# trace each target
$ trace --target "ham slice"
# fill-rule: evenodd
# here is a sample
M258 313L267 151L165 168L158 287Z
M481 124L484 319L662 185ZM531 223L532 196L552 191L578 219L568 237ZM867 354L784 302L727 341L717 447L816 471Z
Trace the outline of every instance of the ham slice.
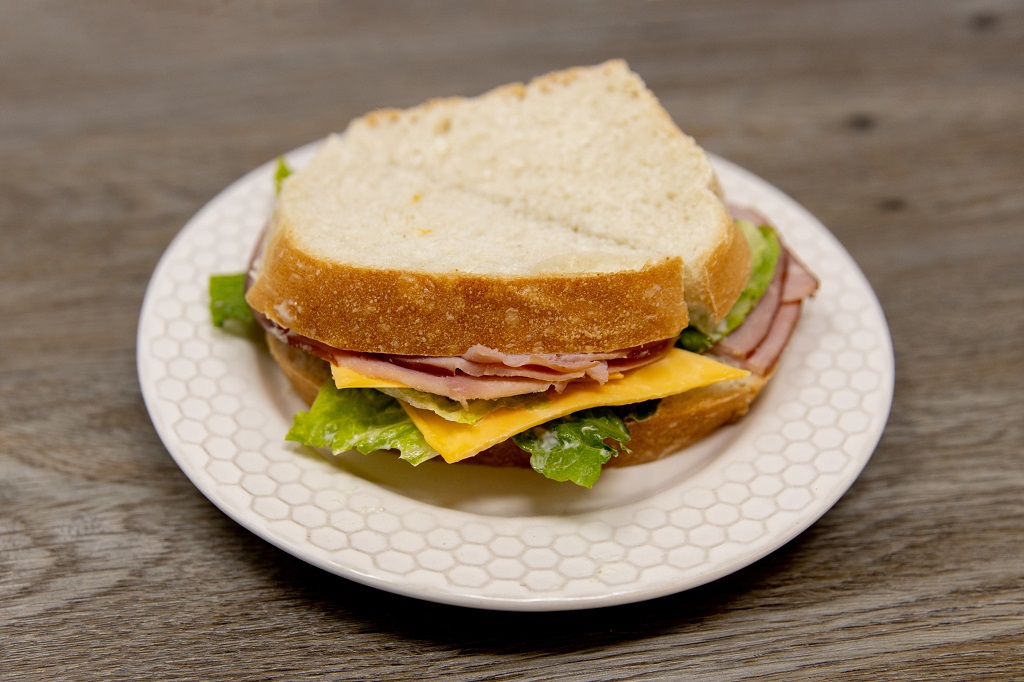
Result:
M813 294L819 286L819 282L809 270L790 252L788 256L788 262L786 274L786 286L782 294L782 302L787 303L799 301ZM768 226L772 224L766 216L754 208L736 205L729 205L729 212L735 220L745 220L754 224Z
M609 369L618 372L631 370L659 359L672 347L674 339L611 353L593 354L600 357L617 356L609 359L587 360L586 354L574 354L571 361L556 355L529 355L533 363L518 365L523 356L512 356L513 365L500 361L505 355L491 349L474 348L472 357L494 359L487 363L475 362L463 356L436 358L380 355L329 349L331 363L372 378L398 382L417 390L446 396L461 402L476 399L492 399L545 391L552 388L560 394L571 381L589 378L604 383L609 379ZM567 365L580 368L567 371L556 369Z
M744 361L743 366L753 372L762 376L767 376L773 369L792 334L800 315L801 307L801 302L793 302L780 305L771 327L765 339L749 357Z
M782 303L788 303L799 302L815 293L819 286L817 278L796 258L791 254L789 254L784 287L782 294Z
M741 325L712 348L711 353L762 376L769 375L777 363L794 330L800 314L802 300L816 292L819 282L802 263L783 247L775 274L764 295Z
M561 371L540 367L510 367L497 363L478 363L470 361L463 357L427 357L410 359L396 356L388 360L394 364L413 370L441 375L461 373L469 376L478 377L498 376L531 378L544 380L561 378L566 380L583 378L593 371L597 376L591 377L602 381L607 381L607 366L603 363L596 363L595 368L582 369L574 371ZM600 368L604 368L604 379L600 378Z
M570 380L544 380L516 377L476 377L459 374L439 375L408 368L371 355L337 351L332 360L333 364L346 368L368 377L396 382L417 390L448 397L461 402L476 399L488 400L545 391L552 388L561 393Z
M715 354L723 354L738 359L744 359L750 356L767 335L780 305L785 282L788 256L784 249L780 254L773 278L764 294L740 326L718 343L715 347Z
M611 372L625 372L658 360L674 346L674 338L610 352L569 354L506 354L481 346L473 346L464 356L450 357L405 356L352 352L334 348L290 331L261 314L253 312L260 324L282 341L319 357L328 362L371 378L400 383L417 390L445 396L463 402L475 399L493 399L546 391L553 388L560 394L571 381L590 379L603 383L609 380Z
M608 352L568 354L505 354L478 344L469 348L465 354L456 360L461 371L474 376L482 376L492 374L504 376L532 376L539 378L555 375L562 375L568 378L581 378L585 376L602 383L608 380L610 372L619 372L631 370L658 359L672 347L675 339L667 339L631 348ZM430 362L437 362L438 358L429 358ZM446 362L452 359L442 358Z
M475 345L469 348L463 357L479 363L499 363L511 367L520 367L528 365L542 366L561 371L570 371L588 368L601 361L613 360L641 355L664 350L663 346L672 340L665 340L631 348L608 352L565 354L505 354L482 345Z
M734 362L752 371L762 374L771 370L786 344L799 315L799 302L814 293L818 287L818 280L783 245L773 277L766 291L742 324L721 340L712 348L711 353ZM768 218L755 209L739 206L730 206L730 212L735 219L748 221L758 225L770 225ZM787 307L797 303L796 311Z
M603 383L608 380L610 363L652 354L646 346L607 353L575 354L507 354L479 345L470 347L464 355L457 357L407 357L395 358L391 360L407 367L429 371L453 373L460 372L472 376L518 376L541 379L551 378L576 379L587 377ZM662 348L665 342L655 344L660 353L668 348Z

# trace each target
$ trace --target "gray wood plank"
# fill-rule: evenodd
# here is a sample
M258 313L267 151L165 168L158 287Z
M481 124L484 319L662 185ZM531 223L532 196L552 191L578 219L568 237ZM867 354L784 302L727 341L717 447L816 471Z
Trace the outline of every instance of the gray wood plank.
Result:
M1014 2L847 1L413 3L31 2L0 3L0 618L3 679L353 679L633 680L674 679L1013 680L1024 676L1024 388L1024 228L1024 49L1024 3ZM533 614L479 612L396 597L337 578L282 553L230 521L196 491L167 454L148 420L135 375L135 330L145 285L162 251L188 218L219 190L255 165L334 130L372 107L410 105L434 96L477 93L504 82L616 56L629 58L681 125L707 147L772 181L818 215L854 255L878 293L892 329L898 380L890 424L873 459L849 493L818 524L766 559L705 587L649 602L588 612Z

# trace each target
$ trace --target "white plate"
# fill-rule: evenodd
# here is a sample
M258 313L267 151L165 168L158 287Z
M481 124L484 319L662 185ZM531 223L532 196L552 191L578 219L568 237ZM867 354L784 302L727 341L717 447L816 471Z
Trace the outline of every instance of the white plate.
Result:
M273 163L267 163L228 187L189 222L166 251L151 280L140 315L137 362L143 395L158 433L183 471L212 502L243 526L287 552L335 574L385 590L437 602L492 609L533 611L577 609L635 602L696 587L746 566L789 541L825 513L856 479L879 440L891 405L894 369L889 331L873 291L849 255L814 217L771 185L727 161L714 159L730 201L758 207L775 222L786 241L823 281L820 291L809 304L773 380L747 417L687 451L656 463L605 472L593 491L549 481L531 471L449 466L432 460L415 469L389 455L346 455L331 461L283 439L295 411L304 407L268 357L254 344L212 328L208 314L207 281L209 274L242 271L273 203ZM315 148L312 144L288 155L292 165L303 166Z

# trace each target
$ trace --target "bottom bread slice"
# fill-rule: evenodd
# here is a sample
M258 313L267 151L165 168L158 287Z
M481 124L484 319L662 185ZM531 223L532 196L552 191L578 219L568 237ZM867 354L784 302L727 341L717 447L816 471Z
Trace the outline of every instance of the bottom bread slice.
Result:
M621 451L607 463L608 467L630 466L655 461L696 443L720 428L744 416L767 382L767 378L751 374L747 377L711 385L662 399L655 414L641 422L628 422L631 438L628 444L630 452ZM266 338L269 351L294 389L307 404L312 404L321 386L332 377L329 364L319 358L284 343L268 333ZM469 464L500 466L529 467L530 455L509 439L462 462Z

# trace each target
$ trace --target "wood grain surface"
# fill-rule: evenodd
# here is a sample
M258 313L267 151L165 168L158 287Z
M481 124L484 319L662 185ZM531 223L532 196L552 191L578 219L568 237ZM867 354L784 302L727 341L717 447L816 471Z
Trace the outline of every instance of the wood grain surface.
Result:
M1020 0L596 2L77 2L6 0L0 3L0 664L2 680L157 679L772 680L1024 680L1024 21ZM845 497L812 528L762 561L702 588L647 602L586 612L514 614L442 606L383 593L325 573L276 549L226 518L189 483L160 443L142 402L135 366L135 332L144 289L161 253L190 216L227 184L262 162L332 131L369 109L482 90L557 68L627 57L682 127L709 149L770 180L820 217L855 257L876 290L891 327L898 369L891 420L873 459Z

